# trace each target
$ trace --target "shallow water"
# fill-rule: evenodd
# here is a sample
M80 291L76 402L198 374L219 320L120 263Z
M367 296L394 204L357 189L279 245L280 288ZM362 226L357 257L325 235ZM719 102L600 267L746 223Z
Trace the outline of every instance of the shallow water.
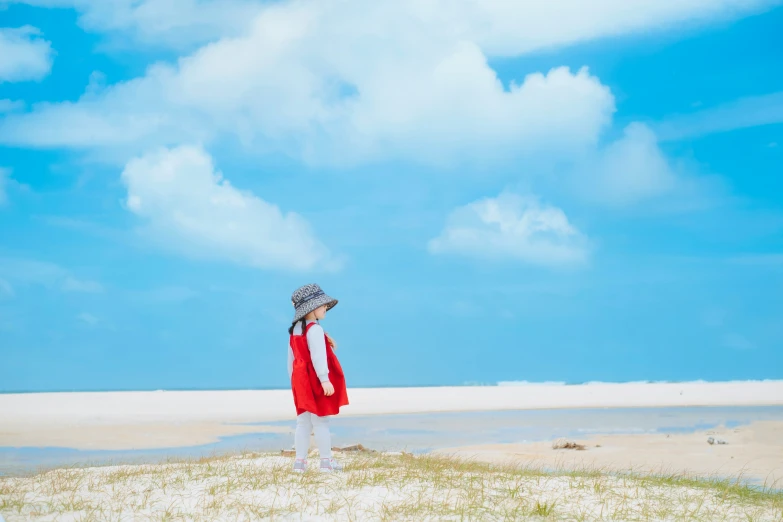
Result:
M358 417L336 417L331 420L333 445L341 446L359 443L376 450L404 450L416 453L424 453L436 449L467 445L543 441L560 437L583 438L591 435L649 433L685 433L710 429L721 425L732 427L766 420L783 421L783 406L760 407L601 409L534 410L386 415ZM196 446L154 449L101 451L66 448L22 448L0 447L0 475L14 475L44 468L125 463L150 463L164 461L169 458L189 458L244 451L275 451L292 448L294 419L290 421L252 424L262 426L289 426L292 433L254 433L225 437L214 443Z

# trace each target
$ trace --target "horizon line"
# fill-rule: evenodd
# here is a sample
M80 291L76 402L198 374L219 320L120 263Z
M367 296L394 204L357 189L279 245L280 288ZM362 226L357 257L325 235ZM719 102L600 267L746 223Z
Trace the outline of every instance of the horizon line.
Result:
M702 379L686 380L645 380L623 381L582 381L578 382L558 381L499 381L495 383L485 383L469 381L461 384L439 385L430 384L416 385L372 385L352 386L352 388L363 389L453 388L484 387L512 387L535 386L578 386L634 384L638 385L667 384L726 384L772 382L779 382L783 385L783 379L767 378L763 379L740 379L718 380L711 381ZM127 388L105 389L65 389L43 390L0 390L0 395L23 394L63 393L119 393L142 392L211 392L222 391L288 391L290 387L266 387L182 388L174 387L172 388Z

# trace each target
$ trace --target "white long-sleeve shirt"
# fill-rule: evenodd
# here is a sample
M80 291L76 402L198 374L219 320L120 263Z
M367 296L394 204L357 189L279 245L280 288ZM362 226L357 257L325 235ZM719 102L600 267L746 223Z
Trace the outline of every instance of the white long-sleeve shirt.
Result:
M313 366L319 379L322 383L329 381L328 374L328 367L327 363L325 333L322 327L316 321L311 321L307 324L314 323L307 332L307 341ZM288 359L288 367L289 379L292 375L293 370L294 354L289 342ZM293 335L301 335L302 331L302 327L301 322L297 322L293 331Z

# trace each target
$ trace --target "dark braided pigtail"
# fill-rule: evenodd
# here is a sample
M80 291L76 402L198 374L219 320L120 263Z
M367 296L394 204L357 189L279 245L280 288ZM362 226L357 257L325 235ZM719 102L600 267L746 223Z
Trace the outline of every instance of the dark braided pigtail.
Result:
M305 317L304 319L304 317L300 320L301 322L302 335L304 335L306 331L306 326L307 322ZM294 321L288 330L289 334L289 335L293 335L294 329L298 321Z

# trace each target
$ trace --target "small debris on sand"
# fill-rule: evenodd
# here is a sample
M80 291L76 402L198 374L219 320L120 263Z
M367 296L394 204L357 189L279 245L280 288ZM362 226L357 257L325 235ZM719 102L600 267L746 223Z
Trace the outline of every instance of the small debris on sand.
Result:
M707 442L711 445L717 444L721 445L725 445L729 443L728 442L724 440L720 439L716 439L712 437L708 437Z
M332 447L332 452L347 452L370 453L377 453L377 451L365 447L361 444L352 445L343 447ZM281 455L289 457L297 455L294 450L281 450ZM308 454L314 453L312 447ZM404 452L399 453L404 455Z
M376 451L365 447L361 444L354 444L356 445L346 446L341 448L339 447L333 447L331 451L344 452L357 452L376 453Z
M586 450L585 445L581 444L571 441L569 441L563 438L559 438L553 442L552 447L554 450L561 449L565 449Z

